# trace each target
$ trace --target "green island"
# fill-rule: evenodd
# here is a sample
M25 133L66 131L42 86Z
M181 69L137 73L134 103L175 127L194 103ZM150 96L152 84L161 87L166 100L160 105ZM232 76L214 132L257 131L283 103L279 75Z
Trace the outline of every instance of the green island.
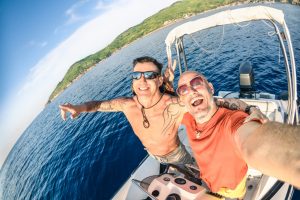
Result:
M209 10L217 8L222 6L229 5L234 5L240 3L260 2L258 0L254 1L228 0L183 0L177 2L153 15L146 19L141 23L128 29L115 38L110 44L101 50L78 61L71 66L64 77L63 80L59 82L55 89L50 96L47 103L49 103L70 85L84 74L90 69L102 60L108 57L123 47L136 40L160 28L164 27L173 23L178 20L186 18L200 13ZM294 1L290 2L289 1L281 0L281 2L299 4L299 0Z

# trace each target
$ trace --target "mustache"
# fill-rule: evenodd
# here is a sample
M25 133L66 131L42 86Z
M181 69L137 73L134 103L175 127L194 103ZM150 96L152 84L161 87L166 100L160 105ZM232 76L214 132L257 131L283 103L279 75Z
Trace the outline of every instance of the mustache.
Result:
M191 99L199 97L202 98L204 98L204 95L199 93L195 94L191 94L190 97Z

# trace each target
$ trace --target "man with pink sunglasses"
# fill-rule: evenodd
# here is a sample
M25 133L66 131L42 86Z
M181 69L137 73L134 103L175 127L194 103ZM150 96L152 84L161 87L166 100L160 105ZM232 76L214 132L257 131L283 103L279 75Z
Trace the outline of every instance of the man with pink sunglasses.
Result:
M100 101L92 101L84 103L80 105L74 105L70 104L60 105L62 119L66 120L67 111L71 113L71 119L76 118L81 112L123 112L127 118L135 134L140 140L149 154L150 155L161 163L184 164L195 164L191 156L187 151L184 145L180 142L177 131L184 113L184 107L180 105L177 97L160 90L164 81L161 75L162 68L162 64L153 58L147 56L138 58L133 61L132 84L132 88L135 95L132 97L123 97L110 100ZM240 101L232 101L228 100L228 105L235 105L234 108L245 110L246 104ZM219 102L223 102L221 99Z
M275 122L268 122L263 124L255 119L245 121L247 114L243 112L235 110L228 110L217 106L213 97L214 89L212 84L200 73L193 71L188 71L182 74L178 82L178 87L176 91L188 112L184 116L182 122L185 125L190 144L201 173L200 176L205 182L212 192L216 192L223 196L230 198L242 198L246 191L246 174L248 169L248 165L259 170L265 174L276 177L300 188L300 127L282 124Z

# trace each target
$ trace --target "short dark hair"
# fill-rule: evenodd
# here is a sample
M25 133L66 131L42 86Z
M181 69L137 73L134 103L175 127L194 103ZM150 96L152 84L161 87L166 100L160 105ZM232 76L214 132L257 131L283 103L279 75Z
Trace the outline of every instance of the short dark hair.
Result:
M150 62L152 63L158 68L159 72L160 73L161 73L163 66L162 64L155 59L151 57L147 56L142 56L144 57L139 57L133 60L133 68L135 67L137 63L143 63Z

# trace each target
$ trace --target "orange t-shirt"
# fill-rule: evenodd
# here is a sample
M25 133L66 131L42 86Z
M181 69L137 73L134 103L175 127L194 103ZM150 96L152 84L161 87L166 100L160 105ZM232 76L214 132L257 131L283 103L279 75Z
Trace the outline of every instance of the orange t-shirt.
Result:
M242 159L238 150L234 139L234 135L236 131L242 124L248 115L245 113L240 111L228 110L224 108L219 108L209 122L199 125L195 120L191 114L185 113L182 122L186 127L189 142L194 154L197 163L200 170L200 176L206 183L212 192L216 192L221 188L235 189L246 174L248 169L246 162ZM196 138L196 134L197 130L201 132L198 138Z

